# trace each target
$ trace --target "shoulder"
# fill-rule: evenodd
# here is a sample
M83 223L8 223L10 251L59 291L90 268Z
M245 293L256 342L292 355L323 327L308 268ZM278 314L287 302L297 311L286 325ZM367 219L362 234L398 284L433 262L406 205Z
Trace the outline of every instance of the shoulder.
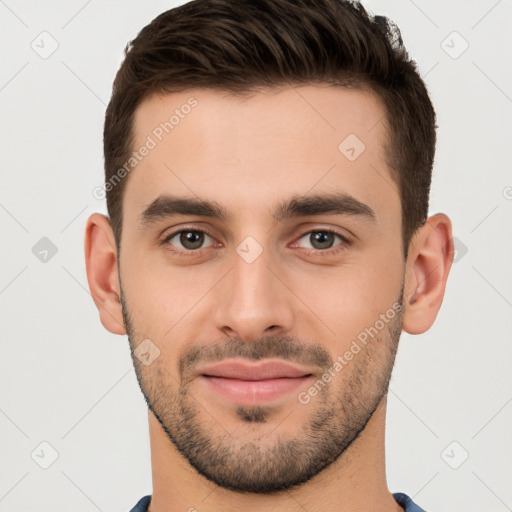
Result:
M151 495L147 495L140 499L135 506L135 507L130 510L130 512L147 512L148 507L151 500Z
M399 505L403 507L405 512L427 512L421 508L416 504L413 501L409 496L403 493L397 492L399 493L393 493L393 496Z

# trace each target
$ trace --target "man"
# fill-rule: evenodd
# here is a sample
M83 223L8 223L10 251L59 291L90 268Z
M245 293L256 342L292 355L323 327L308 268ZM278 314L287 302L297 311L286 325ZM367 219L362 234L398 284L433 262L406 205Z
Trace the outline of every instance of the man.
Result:
M148 407L154 493L142 498L132 511L381 511L422 511L407 495L387 490L384 450L387 390L402 329L416 335L430 329L440 309L453 256L450 220L442 213L426 218L435 144L435 115L425 87L402 44L398 29L384 18L370 16L361 5L342 0L196 0L161 14L127 46L106 114L104 140L108 217L93 213L86 225L85 248L88 283L104 327L114 334L128 334L136 374Z

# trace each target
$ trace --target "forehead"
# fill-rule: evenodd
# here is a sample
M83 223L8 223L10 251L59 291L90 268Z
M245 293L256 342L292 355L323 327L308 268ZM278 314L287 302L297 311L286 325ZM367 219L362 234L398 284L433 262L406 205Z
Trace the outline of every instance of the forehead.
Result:
M163 95L152 95L141 103L136 112L133 129L134 139L133 150L138 153L137 162L130 172L123 203L123 215L135 222L137 214L162 193L213 200L236 212L242 210L269 215L273 205L289 197L309 193L341 191L371 205L375 211L386 207L386 202L393 201L395 211L399 201L397 188L385 164L384 153L386 130L384 110L379 99L372 92L339 87L313 85L294 88L274 88L239 97L225 91L198 89ZM151 149L141 151L144 146Z

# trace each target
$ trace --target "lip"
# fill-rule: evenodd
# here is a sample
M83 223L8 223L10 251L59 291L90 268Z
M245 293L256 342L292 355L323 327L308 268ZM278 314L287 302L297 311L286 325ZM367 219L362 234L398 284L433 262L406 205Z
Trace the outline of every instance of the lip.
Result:
M278 399L283 397L313 378L313 373L306 368L302 368L282 361L268 360L248 363L242 360L230 359L199 369L197 375L200 381L205 383L208 389L239 405L254 405Z
M229 359L198 369L197 373L201 375L250 381L257 381L282 378L299 378L313 373L308 369L299 367L283 361L273 360L264 360L253 362L249 362L239 359Z

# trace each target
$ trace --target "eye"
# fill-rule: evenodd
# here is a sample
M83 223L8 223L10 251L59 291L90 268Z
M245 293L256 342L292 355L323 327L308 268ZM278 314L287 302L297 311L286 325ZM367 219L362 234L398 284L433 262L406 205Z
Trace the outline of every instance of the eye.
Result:
M172 233L164 239L162 243L178 246L178 250L171 249L171 251L179 253L191 252L201 250L206 238L213 242L213 238L205 231L196 229L182 229L182 230ZM180 250L180 246L186 250Z
M173 253L185 256L190 256L197 255L203 249L213 246L212 242L216 240L205 231L200 229L185 228L178 231L174 232L163 239L162 244ZM351 245L351 241L340 233L333 230L325 229L318 229L304 233L293 246L301 245L300 241L304 239L305 249L314 254L327 255L339 252L347 248ZM210 242L208 246L203 245L209 240ZM336 237L341 241L336 244Z
M310 231L301 236L299 242L304 239L309 246L306 246L307 249L313 249L314 252L328 253L329 254L345 248L350 245L350 241L346 237L335 231L324 229L320 229L316 230ZM335 245L334 244L337 237L341 242Z

